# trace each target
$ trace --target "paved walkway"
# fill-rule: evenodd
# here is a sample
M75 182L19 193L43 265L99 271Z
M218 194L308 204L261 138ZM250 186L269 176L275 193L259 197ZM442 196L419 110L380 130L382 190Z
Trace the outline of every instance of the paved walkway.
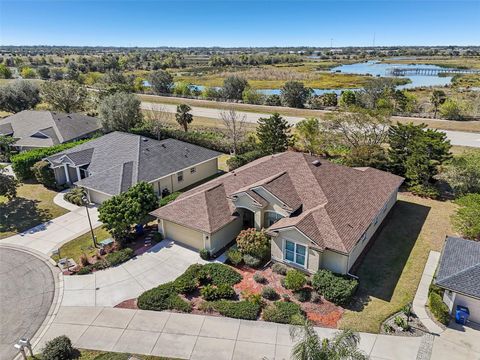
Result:
M183 273L193 263L207 263L199 257L198 252L176 244L172 241L164 240L146 252L118 266L99 271L86 275L64 276L64 290L62 306L107 306L112 307L123 301L137 297L144 291L173 280Z
M36 352L42 348L46 341L63 334L67 335L76 347L108 351L125 352L188 359L243 359L289 359L293 343L289 335L289 326L259 321L250 321L201 315L96 307L61 307L53 323L35 348ZM374 359L403 360L416 359L421 340L421 338L399 337L362 333L359 347ZM323 338L332 336L336 330L321 328L316 328L316 332Z
M90 227L88 221L85 207L78 207L63 200L63 193L58 193L53 201L58 205L68 209L71 212L34 227L21 233L1 240L1 244L9 244L21 246L25 248L40 252L49 256L53 250L58 248L65 243L89 231ZM90 206L89 210L93 228L100 226L102 224L98 219L98 211L96 206Z
M440 253L435 251L430 251L416 294L413 301L413 311L418 317L429 331L434 334L440 334L444 330L439 326L435 322L431 320L426 311L425 307L428 302L428 291L437 267L440 256Z

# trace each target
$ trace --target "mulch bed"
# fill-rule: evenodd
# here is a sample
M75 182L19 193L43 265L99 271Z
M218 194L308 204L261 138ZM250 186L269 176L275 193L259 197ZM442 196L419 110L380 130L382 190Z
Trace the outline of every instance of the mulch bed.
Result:
M242 266L235 269L242 274L243 280L234 286L235 290L239 293L245 291L256 294L260 294L263 288L267 286L274 288L279 295L288 294L291 301L299 304L308 317L315 325L332 328L337 328L338 323L341 318L344 311L343 308L336 305L322 298L320 302L315 303L311 302L300 302L295 299L293 292L285 288L281 285L281 281L285 276L273 272L270 266L262 270L257 270L244 266ZM268 281L264 284L257 283L253 278L254 274L258 272L262 274L266 279Z

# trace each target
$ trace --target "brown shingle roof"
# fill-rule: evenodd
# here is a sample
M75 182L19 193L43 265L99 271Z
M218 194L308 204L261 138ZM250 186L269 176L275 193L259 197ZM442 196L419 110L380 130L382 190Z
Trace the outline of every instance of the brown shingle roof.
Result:
M253 187L262 186L295 211L301 204L301 214L281 219L269 229L276 230L286 227L295 227L306 235L322 249L327 248L342 252L349 252L380 211L392 194L402 183L403 179L393 174L370 168L357 169L335 164L303 153L287 152L280 154L264 157L191 190L183 194L174 202L151 213L157 217L210 233L215 231L234 219L235 208L229 196L241 191L250 192ZM320 161L319 167L312 164L315 159Z

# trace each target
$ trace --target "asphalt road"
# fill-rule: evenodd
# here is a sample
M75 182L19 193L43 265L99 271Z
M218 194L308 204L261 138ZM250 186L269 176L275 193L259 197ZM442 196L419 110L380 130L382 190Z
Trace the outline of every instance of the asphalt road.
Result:
M54 297L54 279L51 269L42 261L29 253L0 247L0 359L4 360L13 359L18 352L13 347L19 338L24 337L32 338L46 317Z
M455 131L451 131L441 130L446 133L451 142L452 145L475 147L480 147L480 133L476 133ZM192 107L191 113L195 116L217 119L220 119L220 113L224 110L220 109L199 107ZM143 102L141 104L142 109L151 110L164 110L172 113L176 113L176 105L155 103ZM246 121L252 123L258 122L258 119L262 117L269 117L270 114L237 111L237 114L245 115ZM290 123L294 124L298 123L304 117L286 116L281 115Z

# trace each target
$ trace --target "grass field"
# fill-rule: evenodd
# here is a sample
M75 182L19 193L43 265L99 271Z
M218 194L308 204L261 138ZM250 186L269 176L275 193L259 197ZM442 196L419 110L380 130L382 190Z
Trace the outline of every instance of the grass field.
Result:
M11 201L7 201L5 197L0 197L0 212L2 215L0 218L0 239L19 233L47 221L62 215L68 212L67 210L54 204L53 199L58 193L45 188L43 185L31 183L23 183L17 190L17 198Z
M360 279L360 283L354 304L345 312L339 327L375 333L379 332L381 323L392 314L400 310L403 306L412 301L418 285L430 250L440 251L446 234L454 234L450 222L450 218L456 207L453 203L426 199L406 194L399 194L399 200L392 210L376 240L356 272Z

